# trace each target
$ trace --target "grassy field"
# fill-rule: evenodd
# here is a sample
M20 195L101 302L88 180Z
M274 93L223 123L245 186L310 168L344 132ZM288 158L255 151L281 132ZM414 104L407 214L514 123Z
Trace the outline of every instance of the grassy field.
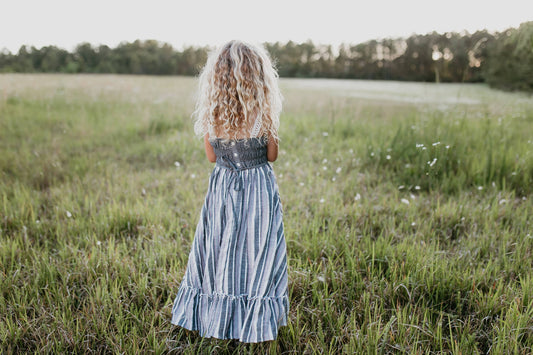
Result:
M524 95L498 92L481 85L432 84L325 80L281 80L285 101L282 117L280 157L274 164L283 204L289 262L290 318L276 341L255 345L208 339L170 325L171 306L186 266L188 254L212 166L205 158L201 141L193 135L190 114L194 103L195 78L79 75L0 75L0 353L52 353L301 354L380 353L526 354L533 351L533 99Z

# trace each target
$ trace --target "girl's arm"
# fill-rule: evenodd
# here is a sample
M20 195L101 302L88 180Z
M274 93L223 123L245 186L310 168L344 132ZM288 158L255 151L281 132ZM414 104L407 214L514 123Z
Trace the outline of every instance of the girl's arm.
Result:
M278 154L279 144L275 139L270 136L269 136L268 140L267 149L267 158L269 162L274 162L277 158Z
M216 162L216 155L213 149L213 148L209 142L209 134L205 134L204 139L204 146L206 155L208 160L213 163Z

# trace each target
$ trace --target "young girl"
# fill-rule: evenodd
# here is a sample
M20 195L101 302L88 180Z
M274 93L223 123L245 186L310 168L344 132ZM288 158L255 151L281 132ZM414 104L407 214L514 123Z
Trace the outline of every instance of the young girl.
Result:
M224 339L238 339L242 342L252 343L272 340L277 337L278 328L287 324L288 309L286 246L282 218L282 210L276 180L270 162L276 161L278 153L278 130L282 99L277 83L277 74L265 50L239 41L232 41L211 53L200 75L200 93L195 112L195 133L204 136L205 153L209 161L216 163L209 180L209 185L190 253L187 268L172 308L172 323L191 330L198 330L202 336Z

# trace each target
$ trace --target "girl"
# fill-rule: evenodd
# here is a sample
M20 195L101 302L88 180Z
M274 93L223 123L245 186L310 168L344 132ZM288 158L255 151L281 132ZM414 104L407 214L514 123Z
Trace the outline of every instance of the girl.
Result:
M264 49L237 41L231 41L209 55L207 62L199 77L199 96L195 112L195 132L204 137L205 152L209 161L217 162L210 177L208 190L197 227L185 274L178 291L172 310L172 323L191 330L198 330L202 336L223 339L237 339L242 342L253 343L271 340L277 338L278 328L287 324L288 309L286 246L282 218L282 210L276 180L270 162L276 161L278 153L278 131L282 97L277 84L277 73Z

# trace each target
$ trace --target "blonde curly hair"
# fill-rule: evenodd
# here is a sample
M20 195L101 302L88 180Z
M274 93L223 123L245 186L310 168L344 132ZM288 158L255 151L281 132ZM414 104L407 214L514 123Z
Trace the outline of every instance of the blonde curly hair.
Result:
M212 137L235 139L266 136L278 141L279 118L282 106L282 97L278 84L278 75L265 49L259 46L255 46L239 41L233 40L211 52L208 57L207 62L199 76L198 96L193 117L195 121L194 128L196 134L202 136L208 134Z

